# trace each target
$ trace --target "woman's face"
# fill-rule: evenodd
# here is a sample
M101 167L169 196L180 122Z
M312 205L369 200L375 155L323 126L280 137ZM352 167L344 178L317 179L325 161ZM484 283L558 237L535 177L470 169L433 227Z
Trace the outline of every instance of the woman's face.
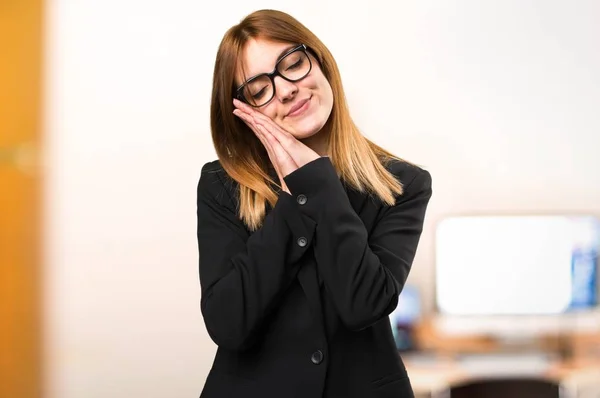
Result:
M308 52L312 67L306 76L295 82L291 82L279 76L274 77L275 93L272 99L266 104L254 109L269 117L279 126L292 134L299 140L308 138L319 132L328 120L333 106L333 93L329 83L323 74L317 60ZM271 73L282 56L298 45L268 41L261 39L251 39L245 46L243 56L243 70L247 79L262 73ZM302 51L291 55L281 62L278 67L278 71L295 81L294 73L300 73L304 61L308 67L308 61ZM267 80L263 79L254 82L253 88L244 91L245 98L253 95L259 102L262 95L265 100L264 94ZM236 81L239 87L245 80L241 70Z

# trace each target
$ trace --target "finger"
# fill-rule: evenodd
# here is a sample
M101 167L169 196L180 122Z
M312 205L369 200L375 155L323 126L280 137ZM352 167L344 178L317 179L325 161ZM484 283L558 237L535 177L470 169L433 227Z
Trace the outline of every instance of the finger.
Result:
M257 115L253 115L257 124L262 124L270 130L278 139L283 140L297 140L291 133L286 130L282 128L271 119L260 113Z
M234 115L246 122L254 124L254 119L248 114L238 109L235 109L233 112Z
M296 170L298 166L292 157L275 137L262 126L258 124L259 131L263 134L267 141L270 145L277 160L276 160L280 168L283 177L287 176L287 175Z
M297 140L293 136L292 134L279 127L272 119L256 110L252 107L234 98L234 105L237 109L233 113L242 116L247 116L251 117L254 124L261 124L280 140L283 144L289 147L293 146Z
M292 150L299 141L292 135L286 131L282 129L271 120L269 118L268 120L263 117L255 116L254 121L255 124L263 127L269 132L288 150Z
M244 121L247 126L253 131L255 135L263 145L267 151L272 162L275 157L271 156L273 153L270 143L266 139L263 133L259 129L257 125L256 125L251 117L245 114L236 113L237 116Z
M260 123L271 130L278 139L280 135L289 139L296 139L293 135L287 131L281 128L269 117L259 112L254 108L243 102L238 100L239 99L234 99L233 102L234 106L243 114L249 115L253 118L255 123ZM285 138L281 138L282 140Z
M239 108L232 112L245 122L251 129L259 139L265 148L279 178L282 189L289 193L289 190L285 184L283 177L299 167L294 160L282 147L280 142L271 135L271 140L268 139L265 133L266 131L264 124L270 122L269 129L278 128L269 118L256 111L247 105L242 103L238 100L234 100L234 105L239 105ZM264 126L261 129L260 125ZM274 146L278 147L276 150Z
M251 108L249 105L235 98L233 100L233 104L236 108L243 109L247 109Z
M280 177L281 185L282 190L287 193L290 194L291 194L290 190L289 189L285 183L284 179Z
M284 181L281 169L278 162L272 146L270 142L265 138L264 134L258 132L258 136L261 141L266 149L270 160L274 168L279 180L279 184L282 190L288 193L290 193Z
M237 110L234 110L233 113L243 121L255 134L260 139L261 134L257 129L257 127L252 117Z
M263 144L267 150L271 155L276 155L273 149L272 143L271 143L266 139L264 131L265 131L264 127L261 128L254 117L237 110L233 113L239 117L252 129L255 134ZM276 158L272 157L272 162L273 160L276 166Z
M279 178L282 189L284 184L282 175L277 159L277 157L273 149L272 145L266 138L264 134L260 130L254 123L252 118L249 115L234 111L234 114L239 117L249 126L266 149L267 153L272 164Z
M263 144L268 150L270 148L270 144L266 140L262 131L258 127L259 125L254 117L246 113L244 113L238 110L234 110L234 114L244 121L247 126L251 129Z
M244 113L249 115L260 114L256 109L245 103L234 98L233 103L235 107L235 108Z
M300 167L320 157L316 152L297 139L289 133L275 125L273 122L265 124L262 121L255 118L254 123L258 126L269 132L280 144L291 157L299 168Z
M259 112L254 108L238 100L234 100L234 105L236 105L238 111L242 114L250 116L256 124L260 123L267 127L271 129L279 129L278 125L269 117ZM283 131L274 131L274 133L281 134L293 137L291 134Z
M271 142L267 139L265 134L264 131L261 131L261 128L257 126L257 129L259 138L263 144L266 149L271 161L276 169L279 169L279 166L276 152L275 151Z

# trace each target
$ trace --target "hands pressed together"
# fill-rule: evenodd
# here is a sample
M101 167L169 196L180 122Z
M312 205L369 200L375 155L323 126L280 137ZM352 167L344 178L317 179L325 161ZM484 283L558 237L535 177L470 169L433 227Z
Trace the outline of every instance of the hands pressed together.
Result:
M233 113L245 122L255 134L265 147L272 163L279 177L281 186L283 191L290 193L284 181L284 177L308 163L320 157L316 152L298 140L290 133L278 126L273 120L257 111L250 106L234 98L233 103L236 108Z

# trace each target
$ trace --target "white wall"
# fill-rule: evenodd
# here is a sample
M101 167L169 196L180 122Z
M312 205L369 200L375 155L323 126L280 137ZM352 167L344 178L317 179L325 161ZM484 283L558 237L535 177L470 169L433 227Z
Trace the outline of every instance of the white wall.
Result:
M202 164L215 158L209 132L209 100L214 56L223 32L253 9L275 7L294 14L326 42L338 60L354 116L368 137L432 171L435 189L422 241L410 280L422 287L429 310L433 305L433 226L443 215L474 213L537 213L566 211L600 213L600 73L600 26L596 23L600 8L598 1L517 0L488 2L431 0L350 2L337 0L211 2L210 8L199 1L48 0L46 123L47 145L46 302L47 394L50 398L197 397L216 350L205 332L200 313L195 230L195 188Z

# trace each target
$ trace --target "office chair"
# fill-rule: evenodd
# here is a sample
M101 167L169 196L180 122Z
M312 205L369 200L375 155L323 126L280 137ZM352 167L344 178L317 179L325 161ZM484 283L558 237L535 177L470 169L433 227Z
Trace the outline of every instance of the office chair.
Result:
M560 386L556 383L543 379L521 378L508 378L496 379L483 379L475 380L451 387L448 395L452 398L564 398Z

